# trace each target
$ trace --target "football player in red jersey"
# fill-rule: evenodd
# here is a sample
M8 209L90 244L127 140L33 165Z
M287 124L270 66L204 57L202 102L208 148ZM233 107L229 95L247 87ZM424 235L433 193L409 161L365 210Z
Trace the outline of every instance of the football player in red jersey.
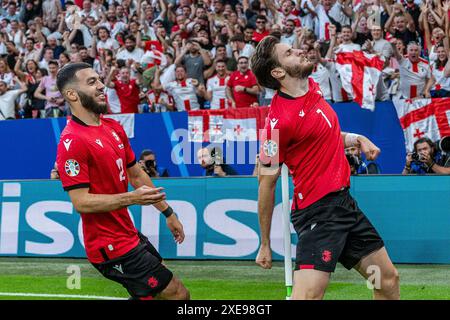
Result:
M164 201L166 196L162 189L155 187L149 177L137 163L128 139L121 125L114 120L101 116L108 111L104 93L105 86L100 80L98 75L87 63L73 63L65 66L57 73L57 86L70 106L72 117L62 133L58 147L57 162L63 187L68 193L76 210L80 213L83 224L84 243L88 260L107 278L122 284L127 290L133 299L149 300L156 297L164 299L189 299L189 293L182 283L161 263L162 257L144 235L137 231L126 208L131 205L152 205L165 215L167 224L177 243L183 242L185 236L182 225L170 206ZM128 182L134 187L134 191L128 192Z
M305 52L281 43L276 37L268 36L259 43L255 53L251 59L251 67L260 85L277 91L273 98L266 122L260 159L263 166L259 178L258 205L259 221L261 232L261 243L256 261L262 268L272 268L272 255L270 245L270 230L274 204L274 193L276 182L280 173L280 164L285 163L293 175L294 190L291 220L298 236L297 248L292 299L322 299L330 279L330 275L335 269L338 261L348 269L356 269L362 276L375 282L374 299L400 299L398 273L387 253L383 241L374 227L358 207L356 202L349 193L350 177L350 168L344 152L344 147L357 146L365 153L367 159L372 160L378 156L380 149L364 136L341 132L337 116L331 107L323 98L317 84L309 78L314 66L307 58Z

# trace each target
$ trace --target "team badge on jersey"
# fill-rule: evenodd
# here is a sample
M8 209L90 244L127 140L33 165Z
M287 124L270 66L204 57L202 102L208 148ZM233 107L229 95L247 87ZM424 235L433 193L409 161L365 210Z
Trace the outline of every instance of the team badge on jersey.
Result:
M65 162L65 171L68 176L73 177L78 175L80 171L80 167L77 161L73 159L70 159Z
M278 144L273 140L266 140L263 145L263 150L264 154L268 157L272 157L276 155L278 151Z

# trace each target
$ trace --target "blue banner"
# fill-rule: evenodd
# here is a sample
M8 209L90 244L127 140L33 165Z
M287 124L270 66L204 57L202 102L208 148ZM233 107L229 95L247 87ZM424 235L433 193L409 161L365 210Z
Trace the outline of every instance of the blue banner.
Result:
M177 213L184 226L186 238L183 244L176 246L163 218L152 206L131 206L129 210L136 227L146 234L165 259L255 259L259 244L257 206L257 180L253 177L237 177L233 178L185 178L155 179L155 184L164 187L171 205ZM450 176L357 176L352 178L351 191L359 205L375 226L385 241L390 256L396 263L450 263L450 225L449 212ZM69 257L85 257L81 222L79 214L75 212L68 196L63 190L59 181L2 181L0 185L0 256ZM283 251L281 196L280 184L277 185L276 204L273 217L271 237L274 259L282 260ZM291 225L292 255L295 256L296 235Z
M2 154L0 158L0 179L47 179L54 164L59 137L66 124L66 118L56 119L29 119L9 121L0 121L0 130ZM188 128L187 112L166 112L168 113L136 114L134 118L134 137L130 139L132 147L138 158L143 149L152 149L156 153L158 165L167 168L171 177L202 176L204 172L197 160L197 151L203 144L186 143L187 137L176 133ZM394 106L391 102L381 102L376 104L375 112L360 108L356 103L338 103L332 105L339 117L342 130L365 135L381 148L382 152L377 162L384 174L400 174L406 159L403 131L400 126ZM224 154L234 154L226 161L241 175L251 175L254 168L255 157L258 147L247 142L229 142L223 144ZM184 151L179 147L184 145Z

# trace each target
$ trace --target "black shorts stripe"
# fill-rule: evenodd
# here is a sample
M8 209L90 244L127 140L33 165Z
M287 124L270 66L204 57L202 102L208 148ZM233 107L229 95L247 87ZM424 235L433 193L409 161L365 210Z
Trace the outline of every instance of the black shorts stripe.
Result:
M88 183L79 183L81 184L77 184L70 186L64 187L64 190L67 191L73 190L76 189L85 188L89 188L90 186L90 184Z

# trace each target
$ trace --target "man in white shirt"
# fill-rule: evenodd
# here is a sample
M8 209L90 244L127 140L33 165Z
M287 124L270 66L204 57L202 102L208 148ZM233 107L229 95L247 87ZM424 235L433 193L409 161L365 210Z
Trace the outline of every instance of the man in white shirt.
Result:
M230 41L230 45L227 45L227 56L232 57L237 61L239 57L244 56L248 57L248 58L254 53L255 49L251 44L247 44L244 42L244 38L243 34L237 34L231 38Z
M419 44L412 42L407 45L407 58L403 57L398 51L395 45L391 43L395 58L399 61L400 69L399 67L400 77L400 93L403 98L410 99L421 97L425 94L424 90L427 83L431 76L431 70L428 62L424 59L420 58L420 54L421 48Z
M320 51L320 45L316 42L313 48L310 48L307 54L308 59L314 64L314 68L312 73L310 76L319 86L321 90L323 98L326 100L331 100L332 98L331 91L330 74L329 70L325 66L327 61L321 57Z
M296 36L296 35L294 32L295 27L295 23L294 20L290 19L288 19L285 23L283 29L282 35L280 41L281 43L285 43L291 46L293 46Z
M136 46L136 40L134 36L132 35L128 35L125 39L125 47L124 47L120 49L119 50L117 54L117 59L121 59L126 61L127 65L127 66L131 66L134 62L140 62L144 54L144 51L140 48Z
M226 96L226 88L229 78L226 73L227 69L226 68L226 64L224 60L217 60L216 63L216 75L215 75L207 80L207 84L206 99L207 100L211 101L211 109L224 109L228 107Z
M176 80L169 83L162 83L163 89L167 92L174 98L175 106L178 111L182 111L199 110L200 106L198 100L197 95L201 96L205 96L205 87L203 84L199 84L198 80L189 78L187 78L186 68L182 65L177 65L175 72L176 76Z
M27 91L27 87L25 83L20 81L16 76L14 79L16 83L19 83L21 89L8 90L8 86L6 82L0 80L0 120L15 119L15 101L19 95Z
M361 50L361 45L357 44L352 41L352 34L353 36L352 28L347 25L342 27L341 31L342 43L338 45L335 52L337 53L342 52L350 52L357 51Z

